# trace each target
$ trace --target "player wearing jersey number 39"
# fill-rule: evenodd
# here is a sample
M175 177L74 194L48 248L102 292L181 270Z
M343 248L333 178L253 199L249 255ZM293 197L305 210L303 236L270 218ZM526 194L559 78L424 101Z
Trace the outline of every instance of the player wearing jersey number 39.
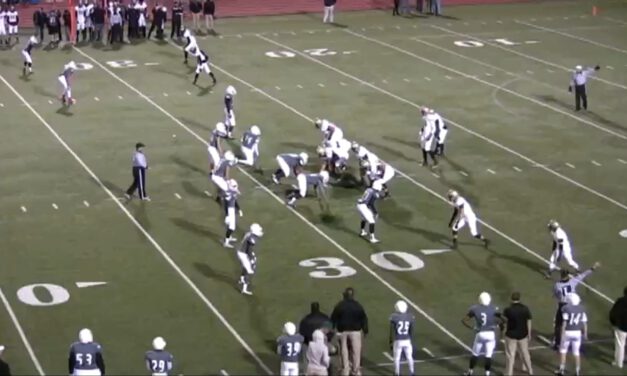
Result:
M300 334L296 333L296 328L295 324L291 322L284 323L283 334L277 340L277 353L280 357L281 361L280 374L282 376L299 376L299 361L304 341L304 337Z

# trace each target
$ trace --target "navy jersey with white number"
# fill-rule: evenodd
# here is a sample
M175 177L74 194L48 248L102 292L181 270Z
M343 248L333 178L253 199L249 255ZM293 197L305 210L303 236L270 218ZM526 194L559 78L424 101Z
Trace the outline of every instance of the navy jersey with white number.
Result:
M252 149L259 141L259 136L254 134L250 131L246 131L242 137L241 144L242 142L242 147L249 148L247 149Z
M493 331L497 328L498 322L498 318L500 315L498 308L492 305L485 306L483 305L473 305L468 312L468 316L475 319L475 330L479 332L488 331Z
M254 257L255 253L254 248L257 243L258 238L250 232L247 232L244 236L242 240L238 249L238 252L242 252L247 254L250 257Z
M231 209L239 210L238 197L238 192L229 189L229 190L225 192L224 199L224 205L225 211L228 215L228 210Z
M372 188L367 188L360 199L358 199L358 203L360 204L364 204L369 208L372 210L375 208L375 203L378 197L378 192Z
M298 166L302 165L302 163L301 159L299 155L294 153L286 153L278 155L286 162L286 164L292 169L293 169Z
M298 333L294 335L284 335L280 336L277 340L278 347L280 357L282 362L298 362L300 357L301 352L304 341L304 337Z
M87 343L76 342L71 345L69 359L69 370L70 374L73 374L75 370L92 370L99 369L103 372L104 364L102 360L101 346L97 343L93 342Z
M214 175L219 176L223 178L226 178L228 169L234 165L233 163L223 158L218 163L215 167L214 171L213 172Z
M398 313L393 313L390 317L390 321L393 327L394 332L394 340L404 340L411 339L414 324L415 320L414 316L408 313L400 313L396 312Z
M166 374L173 369L173 355L166 351L151 350L145 353L145 358L148 367L152 373Z
M211 133L209 141L209 146L217 148L219 144L220 138L224 138L227 136L217 130L213 130Z
M562 308L562 317L566 326L565 329L567 331L580 331L584 329L584 325L587 321L587 315L583 306L579 305L576 306L568 304Z

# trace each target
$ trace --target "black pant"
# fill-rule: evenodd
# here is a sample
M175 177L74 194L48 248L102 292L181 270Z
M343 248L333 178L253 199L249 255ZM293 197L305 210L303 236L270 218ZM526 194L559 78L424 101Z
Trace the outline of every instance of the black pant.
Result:
M583 104L583 108L587 110L587 97L585 84L583 85L575 85L576 108L576 110L580 110L581 107L580 104Z
M553 344L555 349L559 348L561 341L561 332L563 323L562 310L566 303L558 303L558 307L555 315L554 324L554 344Z
M111 26L110 35L110 44L114 43L115 42L123 43L123 29L121 24L115 24Z
M132 169L133 181L131 185L126 192L131 197L137 189L138 190L140 199L147 197L146 192L146 169L142 167L134 166Z
M181 21L179 20L172 20L172 27L171 34L170 38L173 39L175 35L178 38L182 37L181 36Z
M399 8L400 0L394 0L393 15L399 15Z
M44 24L37 26L37 27L39 31L40 38L39 39L40 42L43 42L44 38L44 31L45 25Z

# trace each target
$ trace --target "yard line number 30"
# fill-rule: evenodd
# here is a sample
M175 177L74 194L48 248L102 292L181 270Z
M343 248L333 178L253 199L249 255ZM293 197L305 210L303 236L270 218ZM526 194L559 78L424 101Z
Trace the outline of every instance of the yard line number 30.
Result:
M320 279L327 279L346 278L355 275L357 272L353 267L346 265L344 259L333 257L317 257L303 260L299 262L299 266L306 268L315 268L309 273L310 277ZM370 258L374 264L388 271L404 272L415 271L424 268L424 262L418 257L410 253L395 251L385 251L372 254ZM399 259L393 263L394 258ZM402 261L401 265L397 262Z

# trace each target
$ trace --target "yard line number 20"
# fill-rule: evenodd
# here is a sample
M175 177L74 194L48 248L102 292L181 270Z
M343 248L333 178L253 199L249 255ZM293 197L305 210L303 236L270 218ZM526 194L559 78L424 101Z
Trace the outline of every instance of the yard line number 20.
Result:
M312 278L325 279L346 278L355 275L357 272L353 267L346 265L344 259L333 257L318 257L303 260L299 262L299 266L307 268L315 268L309 274ZM385 251L372 254L370 258L373 263L378 266L389 271L405 272L418 270L424 268L424 262L418 257L410 253L395 251ZM396 258L402 261L403 266L391 261L391 258Z

